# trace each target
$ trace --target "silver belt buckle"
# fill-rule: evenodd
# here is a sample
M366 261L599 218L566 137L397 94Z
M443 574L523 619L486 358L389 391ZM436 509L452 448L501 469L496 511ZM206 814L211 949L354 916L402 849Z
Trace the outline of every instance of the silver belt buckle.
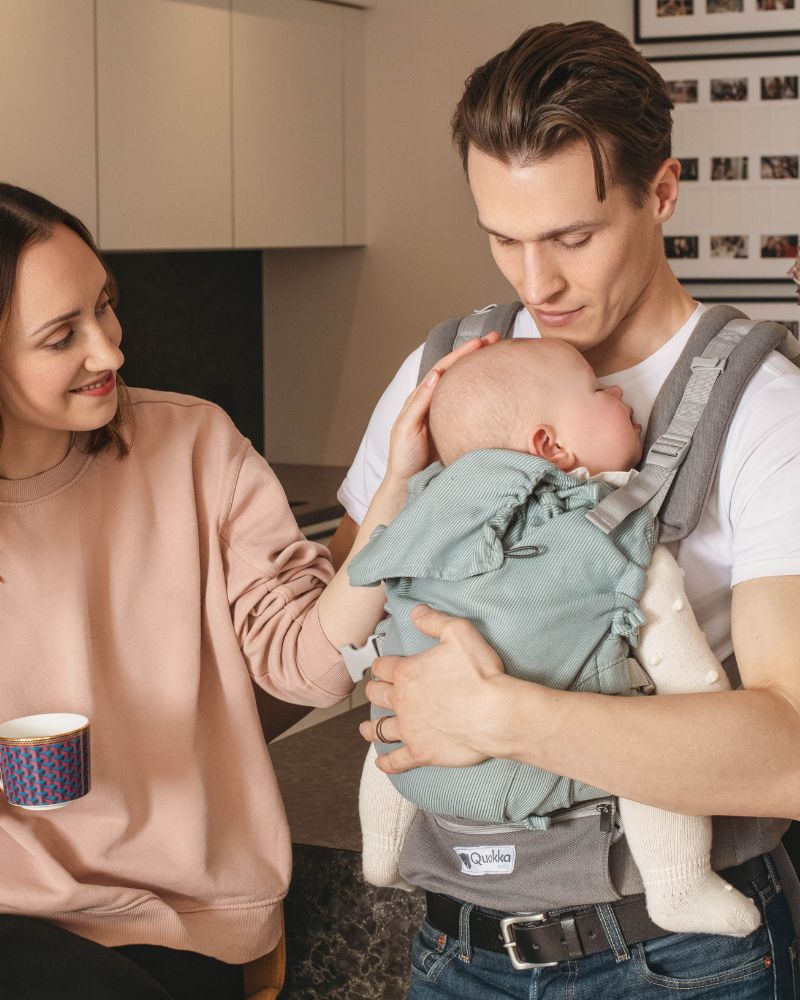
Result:
M507 952L512 965L517 970L525 970L557 966L559 962L535 963L527 963L522 961L517 954L517 945L510 929L516 924L525 923L546 922L546 913L521 914L500 919L500 927L503 940L503 945Z

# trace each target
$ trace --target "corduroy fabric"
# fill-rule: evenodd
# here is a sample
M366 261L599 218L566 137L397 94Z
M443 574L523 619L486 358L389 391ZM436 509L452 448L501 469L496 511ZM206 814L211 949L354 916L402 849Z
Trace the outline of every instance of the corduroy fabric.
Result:
M600 480L582 481L564 473L545 460L515 452L489 449L470 452L445 469L437 462L414 478L409 485L409 503L387 528L379 529L349 567L351 581L358 586L386 581L388 620L383 653L409 655L430 647L435 641L421 634L410 621L411 609L420 602L472 622L501 657L508 673L555 688L628 695L628 642L635 644L642 619L638 605L652 551L653 523L646 511L630 518L609 537L587 521L585 514L613 488ZM495 759L467 768L422 767L391 777L401 795L428 811L486 821L521 822L534 828L548 826L548 813L603 794L599 789L513 761ZM378 745L379 753L392 747Z

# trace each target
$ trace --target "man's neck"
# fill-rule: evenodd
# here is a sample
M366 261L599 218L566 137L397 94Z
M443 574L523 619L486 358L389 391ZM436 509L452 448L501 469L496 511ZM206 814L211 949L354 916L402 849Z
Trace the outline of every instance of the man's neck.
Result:
M600 344L584 353L598 376L605 376L628 369L648 358L673 337L688 320L698 305L678 282L665 260L622 321L610 336Z

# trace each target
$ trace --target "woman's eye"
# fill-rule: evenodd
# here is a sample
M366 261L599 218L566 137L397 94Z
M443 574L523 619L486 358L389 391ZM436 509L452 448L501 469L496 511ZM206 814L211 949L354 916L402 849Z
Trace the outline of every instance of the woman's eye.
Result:
M111 300L107 298L104 302L99 305L96 309L96 314L100 315L104 313L108 310L111 305Z
M49 350L62 350L68 345L74 335L74 331L70 330L65 337L58 341L49 343L47 346Z

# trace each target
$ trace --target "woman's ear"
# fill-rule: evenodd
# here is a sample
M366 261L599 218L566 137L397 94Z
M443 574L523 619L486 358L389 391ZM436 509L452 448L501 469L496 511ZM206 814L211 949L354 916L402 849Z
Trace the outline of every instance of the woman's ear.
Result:
M554 429L547 425L540 425L530 431L528 435L527 446L528 453L547 460L563 471L568 471L577 465L575 455L567 448L558 442Z

